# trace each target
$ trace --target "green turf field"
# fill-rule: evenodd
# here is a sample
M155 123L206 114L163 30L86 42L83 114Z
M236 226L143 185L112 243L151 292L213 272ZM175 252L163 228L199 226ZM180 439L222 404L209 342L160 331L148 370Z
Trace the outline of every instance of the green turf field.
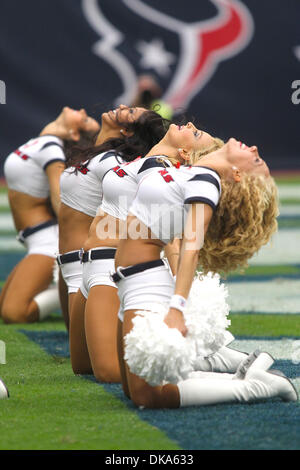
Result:
M70 365L67 334L59 311L42 323L27 325L5 325L0 321L0 339L6 343L6 364L0 364L0 377L5 381L10 393L10 399L0 401L0 450L154 450L239 450L300 450L300 403L284 403L277 401L248 405L223 405L173 410L138 410L124 396L119 384L99 384L91 377L73 375ZM229 292L231 331L235 337L232 347L248 352L258 348L269 351L276 360L274 366L286 373L300 392L300 177L290 178L278 178L281 204L279 231L271 245L264 248L252 261L244 274L235 273L226 280ZM0 281L2 285L13 266L25 255L23 249L14 238L15 234L7 202L5 188L0 188Z

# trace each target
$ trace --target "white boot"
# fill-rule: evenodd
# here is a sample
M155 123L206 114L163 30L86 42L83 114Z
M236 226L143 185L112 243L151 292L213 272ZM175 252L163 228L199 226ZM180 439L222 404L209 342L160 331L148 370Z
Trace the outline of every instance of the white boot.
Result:
M212 355L205 358L199 358L195 360L194 366L195 370L199 371L216 372L220 372L235 373L242 361L244 361L248 356L247 354L230 348L226 346L224 346Z
M39 311L39 321L43 320L48 317L52 313L61 309L58 289L58 285L51 285L50 287L35 296L33 300L35 301L38 307Z
M0 399L8 398L9 397L9 393L7 388L3 381L0 378Z
M266 371L273 365L274 361L273 357L269 353L265 352L260 352L259 350L255 350L255 351L249 354L245 360L240 363L234 376L235 379L244 379L248 370L260 369Z
M177 384L180 396L180 407L190 406L209 405L224 403L244 403L253 402L278 397L285 401L297 401L298 397L297 392L287 377L283 376L275 375L265 371L254 368L247 372L245 380L240 380L208 379L200 379L196 378L188 379Z

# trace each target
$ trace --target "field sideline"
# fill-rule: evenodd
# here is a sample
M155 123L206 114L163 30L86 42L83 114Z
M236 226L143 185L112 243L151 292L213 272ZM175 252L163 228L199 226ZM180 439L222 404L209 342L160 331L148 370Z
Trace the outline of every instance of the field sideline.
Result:
M6 344L6 364L0 364L0 376L8 386L10 393L9 400L0 400L0 450L174 450L300 450L300 403L284 403L277 401L246 405L220 405L199 408L195 407L175 410L138 410L124 397L120 385L101 384L87 376L75 376L72 372L69 359L68 338L60 312L53 312L52 316L42 323L27 325L5 325L0 321L0 339ZM275 359L274 368L279 368L289 376L300 393L300 176L277 176L280 198L279 230L271 244L263 248L259 254L252 259L244 275L234 274L225 281L228 287L231 325L230 329L236 338L232 347L248 352L258 348L269 351ZM15 233L8 206L5 187L0 185L0 288L12 268L24 255L24 251L15 239Z

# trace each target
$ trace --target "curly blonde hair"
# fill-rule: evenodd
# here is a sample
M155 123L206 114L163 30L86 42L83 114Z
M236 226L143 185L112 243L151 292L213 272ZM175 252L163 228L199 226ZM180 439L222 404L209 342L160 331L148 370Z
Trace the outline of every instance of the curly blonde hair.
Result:
M239 183L225 180L221 182L222 192L219 204L208 227L203 246L199 253L199 269L204 273L210 271L225 274L238 269L242 269L248 266L247 262L262 246L266 244L277 230L278 225L276 219L279 213L278 206L278 191L273 177L252 176L243 174Z
M221 139L217 138L212 139L214 140L213 144L200 150L195 150L191 152L190 157L187 163L189 165L193 165L202 157L206 155L219 149L224 146L224 142ZM174 165L178 164L178 159L173 157L168 156L168 160Z

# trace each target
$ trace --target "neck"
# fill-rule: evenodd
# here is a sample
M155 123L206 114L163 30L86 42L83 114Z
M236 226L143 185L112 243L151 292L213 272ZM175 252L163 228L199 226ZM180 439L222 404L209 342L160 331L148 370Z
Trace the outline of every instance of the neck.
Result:
M55 121L53 121L45 126L41 132L40 131L40 136L48 134L57 136L58 137L64 140L65 139L70 139L70 136L68 130Z
M159 155L164 155L170 158L177 159L181 163L183 163L179 157L177 149L175 149L172 147L168 145L161 142L160 142L150 149L146 156L147 157Z
M227 161L225 152L223 148L204 156L199 160L197 161L196 166L205 166L210 168L214 170L223 178L227 179L232 173L231 168Z
M97 146L102 144L108 140L112 139L121 138L122 138L122 134L121 134L119 129L110 129L103 127L101 127L100 131L97 137L96 144Z

